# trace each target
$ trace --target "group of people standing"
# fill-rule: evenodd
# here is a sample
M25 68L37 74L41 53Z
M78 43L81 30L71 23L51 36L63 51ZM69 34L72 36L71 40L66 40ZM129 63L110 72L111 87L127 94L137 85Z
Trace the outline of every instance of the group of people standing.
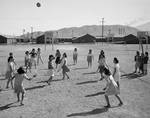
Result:
M67 74L70 70L67 65L67 54L65 53L64 52L61 59L61 54L59 50L56 50L56 52L55 56L51 55L49 55L49 59L48 63L49 75L50 77L47 82L50 86L50 84L54 76L54 71L56 68L58 73L62 68L63 79L62 77L63 81L64 80L66 76L69 80L69 78L68 74ZM55 60L55 63L56 67L55 69L52 61Z
M6 88L8 88L9 83L11 83L12 88L14 88L14 89L17 94L18 101L20 101L20 93L22 94L21 101L21 105L23 104L23 100L25 92L25 90L22 83L24 79L30 80L34 77L30 78L26 75L28 69L29 69L31 73L31 68L33 65L36 69L36 67L39 63L40 60L42 64L43 62L41 55L41 51L39 47L36 52L33 48L31 52L27 51L25 53L25 68L21 67L17 70L17 73L15 72L16 68L15 69L16 63L14 59L13 54L14 53L10 53L10 55L8 58L8 68L6 74L6 78L8 79ZM109 67L106 62L106 59L105 54L103 50L101 50L98 59L98 67L96 72L100 73L101 76L100 81L104 79L105 81L106 79L106 85L104 89L103 89L105 92L105 99L107 104L108 105L104 106L108 108L111 107L109 100L109 96L113 95L117 98L119 102L119 106L123 105L123 103L120 97L119 98L120 90L120 78L121 74L120 71L120 67L118 58L114 57L113 61L114 65L113 72L110 71ZM65 79L66 76L68 80L69 78L68 73L70 70L67 65L67 54L63 52L62 56L60 52L57 48L55 55L49 55L48 60L49 78L47 81L48 85L50 85L52 80L53 80L54 75L54 71L57 70L58 73L61 69L62 71L62 75L63 75L62 79ZM148 56L148 52L146 52L140 56L139 52L137 50L137 53L135 57L135 63L136 61L135 67L135 71L136 73L139 68L139 72L144 73L142 74L147 74L147 65L149 57ZM92 63L94 59L94 57L90 48L89 51L87 55L87 59L88 67L92 68ZM78 52L76 47L73 52L73 64L76 65L78 61ZM54 68L53 61L55 61L55 66ZM14 83L13 85L13 80L15 77Z
M143 53L142 52L140 56L140 52L138 51L137 50L135 57L134 56L135 65L135 69L134 73L138 73L137 72L140 74L146 75L147 73L147 68L149 57L148 52L145 52L145 54Z
M33 48L31 52L27 51L25 53L25 58L24 63L25 61L26 72L28 69L31 73L31 69L33 65L34 66L36 70L37 65L39 65L40 60L43 65L43 62L41 54L41 49L39 48L38 47L37 51Z
M105 88L103 89L105 92L105 97L107 105L105 107L109 108L110 107L111 107L108 96L113 95L117 98L119 102L119 106L123 105L123 103L120 97L119 98L120 90L120 71L119 60L115 57L113 61L114 65L114 69L112 74L107 64L106 63L105 54L103 50L101 50L99 55L98 62L98 66L97 73L98 71L101 75L101 80L105 79L107 83ZM70 70L67 65L67 54L65 53L64 52L61 58L61 54L59 50L56 50L56 52L55 56L51 55L49 55L48 67L50 74L49 72L50 77L47 82L49 84L50 84L54 76L54 72L55 68L54 69L53 62L51 61L55 60L56 69L59 71L61 67L62 70L63 78L64 80L65 76L69 79L69 78L68 74L67 74ZM92 67L92 63L94 59L94 57L90 48L88 53L87 58L88 67ZM77 48L75 48L73 52L73 61L74 65L77 64L78 56Z

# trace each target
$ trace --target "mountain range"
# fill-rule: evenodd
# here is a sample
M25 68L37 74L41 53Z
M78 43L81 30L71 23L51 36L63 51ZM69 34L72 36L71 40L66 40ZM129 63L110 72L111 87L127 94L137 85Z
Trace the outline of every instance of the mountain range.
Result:
M96 37L101 37L102 35L102 26L100 25L87 25L79 27L74 27L64 28L57 30L53 30L54 34L53 32L53 37L62 38L69 38L82 36L86 34L88 34L92 35ZM117 37L118 36L124 36L130 34L132 34L136 36L138 31L149 31L150 33L150 22L147 22L147 23L140 25L136 27L134 27L123 25L105 25L104 27L104 31L103 36L108 36L108 34L111 34ZM32 35L33 38L37 38L37 37L42 35L46 32L51 32L50 29L49 31L41 32L42 31L37 31L32 33L28 33L20 36L21 37L31 38Z
M92 35L96 37L101 37L102 35L102 26L100 25L85 25L87 26L77 27L64 28L57 30L53 31L54 33L53 32L53 37L60 38L69 38L82 36L86 34L88 34ZM115 36L124 36L130 34L137 35L137 31L139 31L139 30L133 27L121 25L105 25L104 27L104 31L103 36L107 36L109 34L113 34ZM24 36L22 35L21 37L28 37L30 38L32 34L32 37L35 38L43 34L44 34L44 32L40 32L41 31L37 32L33 32L31 35L31 33L25 34ZM45 32L49 32L51 31L47 31Z
M150 22L146 22L148 23L145 23L136 27L138 29L142 31L149 31L150 33Z

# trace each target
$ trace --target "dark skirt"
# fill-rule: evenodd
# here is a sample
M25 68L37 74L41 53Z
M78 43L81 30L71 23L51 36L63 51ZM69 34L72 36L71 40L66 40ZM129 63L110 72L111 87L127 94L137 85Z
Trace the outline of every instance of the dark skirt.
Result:
M97 68L99 68L99 72L102 73L103 73L105 66L103 65L101 65Z
M55 61L56 64L60 64L61 60L60 61L60 57L57 57Z
M65 65L63 65L62 68L63 73L69 72L71 70Z

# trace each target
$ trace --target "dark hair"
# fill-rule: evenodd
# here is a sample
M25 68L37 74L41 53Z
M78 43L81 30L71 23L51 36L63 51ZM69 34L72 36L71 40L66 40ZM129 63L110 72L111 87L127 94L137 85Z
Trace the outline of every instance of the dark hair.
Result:
M34 47L32 50L33 51L35 51Z
M29 51L26 51L25 54L29 54Z
M103 54L104 56L104 51L102 50L101 49L100 54Z
M65 53L63 53L63 56L67 58L67 54Z
M12 58L13 60L13 57L11 55L8 59L8 61L9 63Z
M51 61L56 58L52 55L49 55L49 60Z
M92 49L89 49L89 53L92 53Z
M148 52L144 52L146 53L144 54L148 56Z
M40 51L42 49L39 48L36 50Z
M74 48L74 51L77 51L77 48Z
M8 54L11 56L13 56L13 53L11 52Z
M23 67L19 67L18 71L17 69L18 74L22 74L26 73Z
M136 53L138 56L140 54L138 50Z
M105 68L103 69L103 73L109 76L111 75L111 73L109 69Z
M119 61L115 56L114 59L115 63L119 63Z

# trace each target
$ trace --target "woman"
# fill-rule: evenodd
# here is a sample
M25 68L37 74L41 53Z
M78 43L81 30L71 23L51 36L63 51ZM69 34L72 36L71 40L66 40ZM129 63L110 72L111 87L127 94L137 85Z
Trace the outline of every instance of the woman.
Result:
M67 73L68 72L71 70L67 67L67 55L68 54L64 53L62 58L61 61L61 65L63 77L62 79L66 78L65 77L66 75L69 80L69 77Z
M114 79L118 86L119 87L121 86L119 85L120 79L120 69L119 60L115 57L113 61L114 65L114 69L113 74Z
M105 55L103 50L102 49L99 55L98 63L99 65L98 66L97 73L99 71L101 76L100 80L104 79L103 78L103 74L102 76L103 70L103 69L107 67L107 65L105 59Z
M55 58L57 59L55 61L56 67L57 70L58 64L60 64L60 62L61 54L59 50L56 50Z
M15 77L14 84L14 92L17 94L18 102L20 101L20 105L24 105L23 102L25 94L25 90L23 86L23 83L24 79L30 80L32 79L27 76L25 71L23 67L21 67L16 71L18 72L14 75L13 80ZM20 99L20 94L22 94L21 97L21 102Z
M43 62L41 54L41 49L39 47L37 50L37 65L39 65L39 62L40 60L43 65Z
M105 93L105 97L107 104L105 107L110 108L111 106L109 101L109 97L107 96L113 95L117 98L119 102L118 106L124 105L123 104L123 103L118 94L120 94L119 88L113 77L110 72L107 68L104 68L103 75L107 83Z

